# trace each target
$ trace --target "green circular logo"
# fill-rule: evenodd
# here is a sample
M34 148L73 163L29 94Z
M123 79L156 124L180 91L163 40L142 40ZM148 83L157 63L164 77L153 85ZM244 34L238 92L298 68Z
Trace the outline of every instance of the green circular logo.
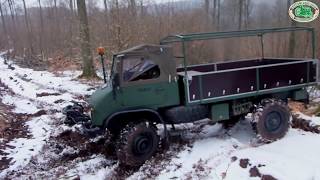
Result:
M314 3L309 1L298 1L291 5L289 9L289 15L294 21L301 22L310 22L316 19L319 15L319 10L318 6Z

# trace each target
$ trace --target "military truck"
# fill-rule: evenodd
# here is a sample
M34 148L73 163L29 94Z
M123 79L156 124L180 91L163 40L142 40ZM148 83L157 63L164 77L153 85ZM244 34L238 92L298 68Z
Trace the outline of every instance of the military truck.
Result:
M259 138L263 142L271 142L284 137L290 126L290 112L287 105L288 99L306 102L308 101L308 93L305 88L317 84L318 61L315 57L315 33L312 28L304 27L264 29L242 31L203 33L168 36L161 40L160 45L141 45L125 50L113 55L112 65L109 83L93 93L89 101L91 111L91 115L86 115L81 105L68 106L64 110L67 122L75 123L82 122L87 132L105 132L113 140L120 163L131 166L141 165L155 153L161 142L166 142L168 135L167 125L172 125L184 123L190 123L207 118L213 122L227 122L241 117L249 113L254 114L251 123ZM312 59L280 58L265 58L262 53L262 58L201 64L189 66L188 62L186 42L207 40L221 38L256 36L261 39L262 51L263 53L263 36L269 33L288 32L303 31L311 34L312 39L311 43L313 48ZM177 43L181 45L182 57L173 57L172 43ZM176 67L176 58L182 60L182 67Z

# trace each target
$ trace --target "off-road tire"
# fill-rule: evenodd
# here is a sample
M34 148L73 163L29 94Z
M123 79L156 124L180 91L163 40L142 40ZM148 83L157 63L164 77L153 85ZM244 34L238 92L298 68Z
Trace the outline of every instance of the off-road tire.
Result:
M117 144L117 151L116 153L120 164L133 167L142 165L145 161L151 158L157 150L159 143L159 137L157 134L156 128L152 125L147 125L145 122L137 124L129 123L125 128L121 130L119 138Z
M257 136L260 141L267 143L275 141L284 137L288 131L290 126L291 113L286 103L280 100L276 99L265 99L260 103L253 114L252 126L254 131L257 133Z

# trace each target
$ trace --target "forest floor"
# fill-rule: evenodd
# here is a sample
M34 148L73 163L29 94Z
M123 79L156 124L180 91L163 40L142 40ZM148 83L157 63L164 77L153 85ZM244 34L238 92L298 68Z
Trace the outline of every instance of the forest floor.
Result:
M74 100L85 103L85 99L102 84L95 82L88 82L77 80L78 71L67 71L56 73L44 71L35 71L31 69L19 67L10 61L5 64L4 59L0 56L0 179L55 179L59 178L70 179L205 179L320 179L320 163L319 159L320 141L320 118L313 115L319 101L317 97L307 109L299 103L291 103L290 105L294 113L293 124L287 135L282 139L270 144L260 144L257 140L248 119L244 119L228 130L224 129L220 124L211 124L204 120L196 123L177 126L176 132L171 132L170 143L170 148L165 151L161 150L150 160L140 167L135 169L120 166L114 154L104 147L103 138L88 139L80 133L79 126L69 127L63 124L64 117L60 110Z

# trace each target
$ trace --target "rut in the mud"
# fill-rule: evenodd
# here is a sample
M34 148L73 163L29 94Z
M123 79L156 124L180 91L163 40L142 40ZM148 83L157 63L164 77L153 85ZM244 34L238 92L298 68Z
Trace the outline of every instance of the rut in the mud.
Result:
M298 116L300 115L294 114L292 120L292 127L294 128L301 129L305 131L315 133L320 134L320 125L313 124L311 120L307 120L300 117Z

